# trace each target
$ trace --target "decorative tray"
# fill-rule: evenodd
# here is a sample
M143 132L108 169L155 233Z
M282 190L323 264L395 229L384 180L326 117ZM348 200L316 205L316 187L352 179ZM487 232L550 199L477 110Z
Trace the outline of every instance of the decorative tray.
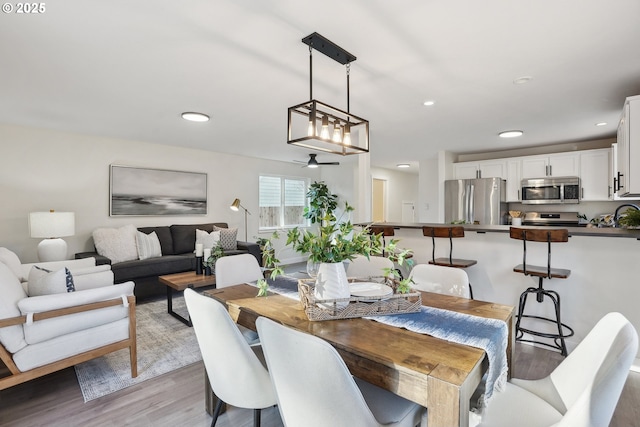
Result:
M314 292L315 279L299 279L298 284L299 295L307 317L312 321L318 321L342 319L415 312L419 311L422 304L420 292L401 294L394 293L380 297L376 296L353 296L349 298L331 299L316 299ZM371 278L364 279L350 278L348 282L371 282ZM385 284L395 290L396 284L393 280L386 280ZM344 308L338 303L348 303Z

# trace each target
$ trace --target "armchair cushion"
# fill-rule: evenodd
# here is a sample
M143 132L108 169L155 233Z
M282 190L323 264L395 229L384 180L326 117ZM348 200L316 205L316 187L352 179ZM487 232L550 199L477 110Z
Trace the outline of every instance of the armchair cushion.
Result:
M26 263L21 265L21 274L18 276L21 282L28 282L28 277L34 265L51 271L55 271L68 267L74 277L80 272L91 268L95 268L96 264L96 261L94 257L89 257L81 259L57 261L44 262Z
M34 265L29 275L28 288L29 296L35 296L52 294L57 293L63 293L74 292L75 290L73 278L68 268L61 269L57 271L51 271Z
M63 335L50 340L27 346L17 353L13 355L13 360L18 369L23 372L67 358L83 352L95 349L108 344L117 342L129 338L129 320L126 318L115 322L104 324L94 328L81 330L67 335Z
M21 315L18 305L19 301L25 299L27 295L16 276L11 269L2 262L0 262L0 319L15 317ZM14 325L0 328L0 341L9 352L14 353L25 347L27 344L24 339L23 329L21 325Z
M25 342L30 345L35 344L61 336L113 322L127 317L128 309L124 305L78 313L32 322L27 321L23 326ZM44 295L22 299L18 303L18 307L22 315L66 308L133 295L134 282L127 282L121 284L63 294Z
M20 281L24 280L23 272L20 260L16 254L8 249L0 246L0 263L4 263L14 274Z

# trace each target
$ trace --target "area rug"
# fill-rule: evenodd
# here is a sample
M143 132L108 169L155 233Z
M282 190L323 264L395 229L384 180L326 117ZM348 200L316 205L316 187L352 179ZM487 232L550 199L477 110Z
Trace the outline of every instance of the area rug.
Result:
M167 313L167 301L162 300L138 304L136 308L138 377L131 378L129 355L128 349L118 351L75 366L76 373L85 402L92 400L199 361L202 359L193 328L188 327ZM187 313L184 297L174 297L173 310L186 317Z

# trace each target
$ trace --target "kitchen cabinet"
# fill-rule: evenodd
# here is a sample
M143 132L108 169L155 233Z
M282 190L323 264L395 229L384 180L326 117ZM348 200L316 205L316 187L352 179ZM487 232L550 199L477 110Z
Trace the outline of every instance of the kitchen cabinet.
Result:
M571 176L579 176L580 169L579 154L575 152L569 153L559 153L547 155L533 156L523 157L521 165L521 179L532 178L550 177Z
M587 150L579 152L579 161L581 173L580 175L581 181L581 201L608 201L612 195L612 188L609 184L611 150L611 148L601 149Z
M477 161L454 163L454 179L466 179L487 178L498 177L504 179L507 177L506 168L506 161L501 159L497 160Z
M521 158L508 158L507 161L506 194L506 202L520 202L521 180L521 173L520 168L522 160Z
M618 196L623 198L640 196L640 96L634 96L626 99L623 109L623 113L618 126L617 137L617 169L615 173L615 189Z

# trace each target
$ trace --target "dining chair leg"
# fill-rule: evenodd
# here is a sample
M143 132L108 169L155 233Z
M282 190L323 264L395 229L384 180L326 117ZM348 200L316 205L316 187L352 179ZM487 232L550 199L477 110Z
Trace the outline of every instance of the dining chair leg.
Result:
M261 421L261 409L254 409L254 427L260 427Z
M222 407L224 403L221 399L218 398L214 411L211 427L214 427L216 423L222 409Z

